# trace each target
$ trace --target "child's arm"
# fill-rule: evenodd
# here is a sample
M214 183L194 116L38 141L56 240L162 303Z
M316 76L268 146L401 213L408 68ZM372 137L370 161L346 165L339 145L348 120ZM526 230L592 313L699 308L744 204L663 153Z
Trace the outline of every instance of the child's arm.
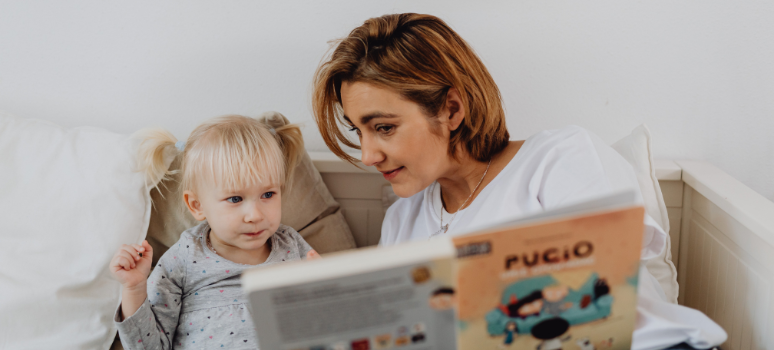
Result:
M150 270L153 252L151 247L147 241L143 241L141 245L128 245L124 244L114 256L110 264L110 270L112 274L122 285L122 298L121 309L123 316L121 320L134 314L140 307L147 297L147 277Z
M124 347L128 349L171 349L180 314L183 290L183 282L185 278L185 267L182 261L184 253L179 251L180 246L176 244L162 256L151 275L143 284L147 289L143 290L138 286L124 285L121 306L115 320ZM146 250L150 249L149 245Z

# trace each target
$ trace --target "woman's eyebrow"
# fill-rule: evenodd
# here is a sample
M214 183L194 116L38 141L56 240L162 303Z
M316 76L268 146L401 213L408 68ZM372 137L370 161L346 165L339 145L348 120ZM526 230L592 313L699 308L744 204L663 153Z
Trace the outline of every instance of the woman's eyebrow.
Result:
M374 112L361 117L359 122L363 125L367 124L372 120L378 118L396 118L399 116L398 115L390 113L376 112ZM344 115L343 117L348 123L353 124L348 116Z

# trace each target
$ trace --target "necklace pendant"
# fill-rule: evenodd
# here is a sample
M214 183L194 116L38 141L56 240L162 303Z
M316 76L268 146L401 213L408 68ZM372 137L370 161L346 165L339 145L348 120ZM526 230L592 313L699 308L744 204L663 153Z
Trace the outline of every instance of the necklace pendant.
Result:
M431 234L429 238L432 238L441 234L446 233L446 231L448 228L448 223L447 225L443 225L440 229Z

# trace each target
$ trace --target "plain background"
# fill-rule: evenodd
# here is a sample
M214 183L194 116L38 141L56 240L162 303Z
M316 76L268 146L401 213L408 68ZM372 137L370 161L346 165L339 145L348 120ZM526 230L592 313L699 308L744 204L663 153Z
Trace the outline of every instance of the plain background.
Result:
M0 109L20 116L49 120L65 126L95 125L126 134L150 126L165 127L183 140L198 123L213 116L235 113L254 116L266 110L278 110L295 122L303 123L308 150L327 150L311 117L310 97L312 74L329 47L329 41L343 36L369 17L401 12L431 13L444 19L479 53L502 91L512 139L523 139L540 130L574 124L590 129L611 144L643 122L651 129L656 159L706 159L773 201L774 195L774 1L550 1L538 0L487 2L461 1L139 1L0 1Z

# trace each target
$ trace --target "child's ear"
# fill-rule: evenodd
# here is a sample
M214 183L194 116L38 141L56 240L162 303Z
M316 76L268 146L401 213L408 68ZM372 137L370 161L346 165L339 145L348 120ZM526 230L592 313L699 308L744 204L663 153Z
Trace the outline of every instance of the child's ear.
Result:
M193 192L186 190L183 194L183 198L186 205L189 211L192 215L197 221L202 221L206 219L203 210L202 212L201 204L198 200L196 196Z

